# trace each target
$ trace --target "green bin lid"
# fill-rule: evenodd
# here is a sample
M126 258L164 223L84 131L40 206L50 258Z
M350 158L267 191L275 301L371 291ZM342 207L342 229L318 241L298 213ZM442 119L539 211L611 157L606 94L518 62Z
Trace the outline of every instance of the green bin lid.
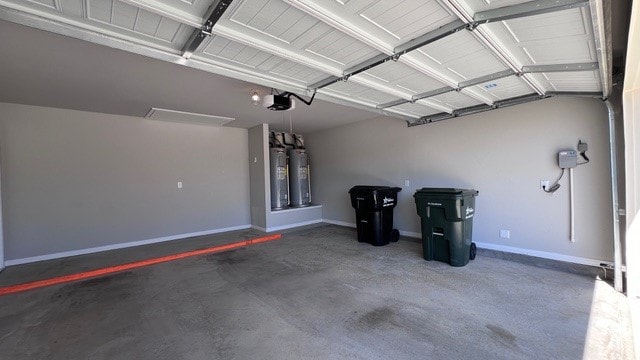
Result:
M477 190L470 189L448 188L423 188L418 190L417 190L414 196L429 195L442 195L463 196L477 196L478 192Z

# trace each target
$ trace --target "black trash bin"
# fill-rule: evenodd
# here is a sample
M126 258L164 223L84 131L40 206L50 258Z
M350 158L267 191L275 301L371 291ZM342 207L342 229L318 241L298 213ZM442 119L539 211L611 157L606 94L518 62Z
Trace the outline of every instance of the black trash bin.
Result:
M352 205L356 212L357 235L359 242L367 242L375 246L382 246L399 240L399 233L397 229L393 229L393 210L397 203L397 194L402 189L398 187L378 186L365 186L361 185L352 187L349 191Z
M418 214L421 218L423 254L425 260L435 260L449 263L450 265L458 267L466 265L470 260L475 258L476 247L472 240L472 227L475 210L475 198L479 192L475 190L448 188L422 188L414 194Z

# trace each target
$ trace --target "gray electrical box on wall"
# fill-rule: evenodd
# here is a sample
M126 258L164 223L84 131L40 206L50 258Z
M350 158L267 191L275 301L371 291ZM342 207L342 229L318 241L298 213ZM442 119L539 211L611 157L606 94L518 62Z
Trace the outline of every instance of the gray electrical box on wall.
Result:
M577 165L577 151L573 150L563 150L559 152L558 153L558 163L559 167L563 169L570 168L575 168Z

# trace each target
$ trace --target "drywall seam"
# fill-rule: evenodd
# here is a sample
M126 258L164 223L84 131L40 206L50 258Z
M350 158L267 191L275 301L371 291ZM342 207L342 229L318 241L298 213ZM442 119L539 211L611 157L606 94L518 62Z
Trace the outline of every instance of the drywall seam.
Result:
M215 234L224 232L247 229L251 228L251 225L239 225L241 226L230 227L203 231L162 237L136 241L123 243L113 244L102 246L76 250L61 252L18 259L6 260L5 265L8 266L18 265L42 261L94 253L106 251L146 245L163 242L183 239L191 237Z

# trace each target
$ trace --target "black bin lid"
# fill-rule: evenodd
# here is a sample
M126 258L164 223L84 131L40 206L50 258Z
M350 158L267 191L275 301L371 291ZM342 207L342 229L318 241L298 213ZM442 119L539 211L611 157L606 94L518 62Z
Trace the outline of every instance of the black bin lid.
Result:
M398 187L382 186L360 185L352 187L349 191L349 193L360 192L368 192L373 193L378 191L389 190L395 191L398 192L402 189Z

